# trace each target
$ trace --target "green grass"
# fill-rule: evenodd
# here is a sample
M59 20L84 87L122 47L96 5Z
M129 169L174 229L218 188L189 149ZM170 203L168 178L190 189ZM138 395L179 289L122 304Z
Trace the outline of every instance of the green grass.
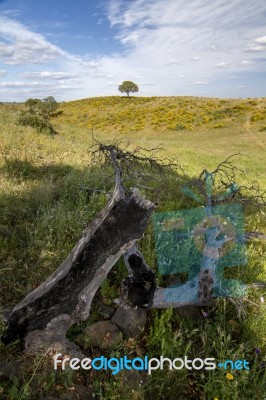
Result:
M0 309L12 307L55 270L77 241L88 222L92 220L108 199L104 193L86 190L92 188L108 191L112 190L111 170L91 164L92 134L98 140L108 143L120 139L132 149L138 146L145 148L162 147L161 156L179 160L186 175L177 170L177 175L165 181L157 174L148 185L156 190L142 189L146 197L157 203L157 211L167 211L198 206L181 193L180 186L184 180L190 181L204 169L212 170L230 154L241 153L233 163L242 169L249 181L257 180L262 188L266 189L265 166L265 121L266 99L229 100L179 97L126 98L114 97L88 99L60 104L61 113L51 121L60 135L52 136L17 124L18 116L24 105L0 104ZM186 354L190 357L245 358L252 363L250 371L233 372L234 380L227 380L225 371L156 371L141 386L124 391L122 381L105 372L90 377L87 372L64 376L56 375L43 376L40 361L28 362L24 382L10 381L0 385L0 398L13 389L15 399L37 399L41 391L61 392L64 387L80 381L91 386L99 399L147 400L153 398L156 392L161 399L204 399L209 400L264 399L266 390L265 368L259 366L266 356L266 320L265 305L259 299L266 294L265 289L250 289L245 298L234 301L220 299L200 325L189 319L183 319L172 310L151 310L146 335L139 341L124 341L120 348L113 350L133 357L139 355L182 357ZM263 241L253 240L248 244L249 262L247 266L230 268L227 275L247 283L266 279L265 250ZM118 291L121 279L125 274L124 262L119 261L99 292L110 305ZM148 263L157 271L153 231L150 225L139 244ZM246 230L265 230L265 213L260 208L246 208ZM6 348L0 346L1 356L5 361L18 356L18 347L13 345ZM39 380L38 389L32 389L29 384L33 373ZM237 177L239 185L247 183L240 172ZM167 279L157 274L158 284L166 284ZM97 319L97 313L93 307L93 319ZM255 348L261 348L261 354L255 354ZM99 350L90 349L95 356ZM4 329L3 322L0 322L0 330ZM106 350L103 355L110 356Z

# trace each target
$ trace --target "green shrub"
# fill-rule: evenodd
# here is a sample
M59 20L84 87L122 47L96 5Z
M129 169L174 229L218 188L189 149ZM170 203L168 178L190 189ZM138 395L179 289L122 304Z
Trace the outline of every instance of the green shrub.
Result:
M250 119L251 122L255 122L261 120L265 119L264 118L264 115L258 112L257 113L253 113L253 114Z
M34 128L40 132L46 132L52 134L57 134L57 133L48 120L45 119L38 115L33 114L29 112L22 112L19 116L17 121L19 125L32 127Z
M55 99L51 96L50 96L42 100L30 98L25 103L26 111L22 111L19 115L17 122L23 126L29 126L34 128L40 132L45 132L51 134L57 134L56 130L53 127L49 121L51 117L56 115L56 111L58 107L58 104Z

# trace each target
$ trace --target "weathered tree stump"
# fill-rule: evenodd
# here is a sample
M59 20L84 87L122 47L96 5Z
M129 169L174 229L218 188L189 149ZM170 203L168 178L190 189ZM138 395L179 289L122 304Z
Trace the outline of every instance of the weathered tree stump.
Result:
M135 241L143 236L145 230L154 207L151 202L142 198L136 189L131 190L130 194L126 195L119 179L116 179L116 186L112 196L100 214L87 228L82 237L67 257L53 274L37 288L26 296L22 302L15 306L7 321L7 329L2 338L3 343L8 343L18 338L24 339L26 351L30 353L68 350L75 351L73 344L68 343L65 337L65 333L70 326L79 321L83 321L89 316L92 300L97 290L119 257L134 245Z

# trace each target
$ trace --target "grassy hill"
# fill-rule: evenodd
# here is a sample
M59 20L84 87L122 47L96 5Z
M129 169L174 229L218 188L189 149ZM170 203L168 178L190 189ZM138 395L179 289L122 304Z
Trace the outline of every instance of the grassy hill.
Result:
M96 138L103 140L114 138L121 138L134 144L150 147L160 144L173 158L178 157L188 168L192 172L197 173L201 167L214 167L219 160L228 155L241 152L244 157L238 162L246 168L246 172L255 177L263 161L265 146L266 116L266 99L229 100L186 97L151 97L147 98L135 97L130 98L113 96L109 97L87 99L61 104L62 114L55 122L59 130L70 126L76 129L88 129L88 133L93 128Z
M128 145L128 149L161 147L160 158L168 157L179 161L185 173L177 169L176 178L165 183L160 175L155 175L151 184L155 191L141 188L146 197L156 201L158 210L173 210L198 206L180 193L180 182L192 180L204 169L211 171L228 156L241 152L235 159L234 164L245 172L246 178L239 172L236 179L239 184L250 185L246 182L257 180L262 189L266 187L265 167L266 99L236 99L232 100L184 97L134 97L130 98L113 96L87 99L60 104L59 114L51 120L59 134L52 136L17 124L18 115L24 104L0 104L0 309L12 307L55 270L77 241L86 225L106 203L106 194L88 189L112 190L112 170L103 166L91 165L93 140L92 135L99 141L110 143L114 140L121 140L121 146ZM196 358L214 357L218 359L245 358L252 362L251 371L235 371L233 380L228 379L222 370L206 372L196 371L156 371L144 385L130 393L124 390L122 382L109 376L102 375L90 382L99 399L113 400L118 399L152 399L155 391L163 399L208 399L229 400L261 399L265 395L266 369L261 366L266 356L266 319L265 304L260 299L266 296L265 289L250 289L245 299L231 301L221 298L213 309L205 311L206 316L200 325L188 318L184 318L172 310L152 310L144 338L139 341L125 341L115 352L132 355L145 354L183 357L186 353ZM249 262L245 268L233 267L228 276L236 277L247 284L266 279L265 253L262 241L253 240L248 244ZM41 391L61 392L66 378L59 375L49 378L43 378L38 362L33 360L26 374L26 385L34 370L40 381L39 388L27 395L24 386L17 385L18 396L11 399L37 399ZM117 272L107 279L99 294L109 305L118 294L121 277L126 274L121 260L114 268ZM263 231L265 227L265 215L262 208L246 208L246 229ZM139 244L148 263L156 270L153 233L151 227ZM17 348L15 344L7 349L0 346L4 361L17 356ZM1 393L8 393L14 382L6 382ZM87 378L81 374L75 374L71 379L84 382ZM93 309L91 321L98 318L97 310ZM159 284L164 284L163 279L158 275Z

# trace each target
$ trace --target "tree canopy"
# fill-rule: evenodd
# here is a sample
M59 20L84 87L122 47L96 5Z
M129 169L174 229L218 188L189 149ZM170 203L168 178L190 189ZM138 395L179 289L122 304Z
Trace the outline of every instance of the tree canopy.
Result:
M118 90L122 93L126 93L129 98L129 92L134 93L139 91L139 89L138 87L134 82L130 81L124 81L120 86L119 84Z
M41 99L31 98L25 101L25 110L21 112L18 118L18 124L25 126L30 126L37 129L39 131L46 131L52 134L57 134L56 130L53 127L50 122L50 118L55 115L55 113L59 105L56 100L52 96L48 96L42 100Z

